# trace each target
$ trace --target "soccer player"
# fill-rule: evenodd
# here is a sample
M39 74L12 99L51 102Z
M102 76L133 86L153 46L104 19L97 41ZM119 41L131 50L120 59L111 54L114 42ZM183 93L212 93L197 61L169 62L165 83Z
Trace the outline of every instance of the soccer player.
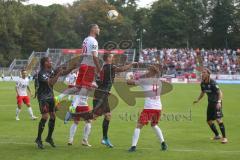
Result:
M23 102L28 107L28 111L30 115L32 120L34 120L38 118L34 116L30 103L31 89L30 91L29 83L29 79L27 77L27 72L24 68L21 72L21 76L16 83L17 102L16 115L16 120L19 121L19 115L21 111L22 106ZM30 95L29 97L27 91L27 89Z
M111 117L111 113L109 104L108 99L109 93L110 95L111 88L114 82L115 74L115 73L120 72L124 72L128 70L135 64L138 64L135 62L121 67L117 67L117 66L113 64L113 58L114 58L113 54L104 54L103 56L104 64L100 73L100 77L99 81L97 81L98 88L95 90L94 95L93 105L93 109L94 119L98 116L104 115L104 119L102 124L103 134L103 138L101 143L106 146L112 148L113 146L110 141L108 137L108 130Z
M220 130L222 134L222 138L221 142L224 144L228 142L225 132L225 127L223 123L222 116L223 118L222 105L222 92L217 84L214 80L210 78L210 74L211 74L210 70L206 68L204 68L202 72L201 92L201 93L197 100L193 102L195 104L199 102L203 97L205 94L206 93L208 97L207 117L207 122L209 126L215 135L213 139L213 140L217 140L221 139L221 137L218 132L214 123L215 119L216 120L220 128Z
M75 108L72 108L71 112L74 113L73 116L74 123L72 125L70 129L70 133L69 138L68 145L73 145L74 137L75 134L81 117L80 118L80 113L89 112L91 109L88 104L88 96L80 95L81 96L74 96L73 102L73 106L77 106L75 110ZM83 133L82 145L84 146L91 147L91 146L88 141L88 138L90 134L91 130L91 120L87 120L86 119L84 128ZM89 93L85 94L87 95Z
M59 95L57 96L55 96L55 101L56 103L61 101L65 96L68 96L68 100L71 100L72 99L72 95L68 93L70 93L72 92L68 89L75 87L75 86L77 75L75 72L73 72L69 74L66 79L66 82L68 86L68 88Z
M97 86L94 84L95 72L96 69L96 73L100 73L100 66L98 56L98 43L96 39L100 32L99 26L96 24L91 24L89 27L89 35L88 37L84 39L82 46L82 54L83 60L82 58L81 64L79 68L79 72L77 76L76 83L76 87L80 88L79 89L79 94L74 96L76 96L75 101L76 99L76 101L81 99L81 96L87 97L89 93L89 89L90 90ZM77 106L71 105L70 108L70 110L76 110ZM77 104L80 102L74 102L76 103L71 103L73 104Z
M148 69L148 72L140 77L139 80L129 80L126 82L130 85L139 85L143 89L145 96L145 101L144 108L138 120L137 126L135 129L132 140L132 145L129 150L129 152L133 152L136 151L136 148L140 134L140 132L144 125L147 125L151 120L151 125L157 136L161 144L161 148L163 151L167 150L167 145L165 141L161 130L158 125L158 123L160 119L161 114L162 106L160 98L161 81L158 77L159 72L159 68L155 65L151 65Z
M95 70L96 70L98 74L100 71L100 66L98 56L98 43L96 39L100 32L100 30L97 24L91 24L89 27L89 35L88 37L84 39L82 46L82 54L83 58L80 66L79 71L76 82L76 85L82 87L89 87L91 88L93 84L95 76Z
M39 149L43 149L44 148L42 142L42 134L46 123L49 118L48 126L49 127L48 134L46 140L46 142L50 144L52 147L56 147L53 140L52 136L55 126L55 117L56 119L55 110L55 105L53 87L54 85L57 81L60 76L66 75L70 73L74 68L70 68L66 70L64 70L61 68L59 68L54 71L52 68L52 63L50 58L48 57L43 57L40 61L40 70L37 77L38 88L37 89L37 96L39 104L40 111L42 115L38 128L38 133L37 137L35 141Z

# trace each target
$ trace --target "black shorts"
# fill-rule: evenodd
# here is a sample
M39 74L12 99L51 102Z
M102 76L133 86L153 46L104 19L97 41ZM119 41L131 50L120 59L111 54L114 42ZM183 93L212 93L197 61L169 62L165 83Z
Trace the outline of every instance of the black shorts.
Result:
M54 99L48 99L44 100L39 100L39 107L41 114L50 113L55 112L55 103Z
M104 91L96 90L94 94L93 104L93 108L94 114L98 115L99 116L104 115L102 114L109 113L111 111L110 108L108 99L109 93Z
M220 109L218 109L216 108L217 102L210 102L208 103L207 114L207 121L213 120L220 119L223 117L222 107L222 105Z

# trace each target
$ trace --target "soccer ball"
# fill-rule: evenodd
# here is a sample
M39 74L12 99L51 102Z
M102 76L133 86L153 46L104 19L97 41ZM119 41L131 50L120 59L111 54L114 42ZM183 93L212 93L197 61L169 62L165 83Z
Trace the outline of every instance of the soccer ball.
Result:
M107 16L109 20L113 20L117 19L117 18L119 14L116 10L110 10L109 12L108 10Z

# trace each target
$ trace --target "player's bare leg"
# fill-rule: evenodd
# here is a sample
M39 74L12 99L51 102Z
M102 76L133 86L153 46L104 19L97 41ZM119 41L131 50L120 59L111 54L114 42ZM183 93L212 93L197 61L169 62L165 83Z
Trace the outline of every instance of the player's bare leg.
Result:
M226 139L225 127L223 122L222 119L218 119L216 120L219 126L220 130L222 134L222 138L221 142L222 144L226 144L228 141L227 137Z

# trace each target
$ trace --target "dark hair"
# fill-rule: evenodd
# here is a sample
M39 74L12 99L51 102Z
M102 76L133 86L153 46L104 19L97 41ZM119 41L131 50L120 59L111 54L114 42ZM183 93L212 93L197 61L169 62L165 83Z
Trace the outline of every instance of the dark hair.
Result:
M40 64L40 68L43 69L44 67L45 62L48 60L48 57L43 57L42 59L41 57Z
M23 72L27 70L24 68L20 71Z
M105 53L103 56L103 61L105 61L113 54L109 53Z
M97 24L90 24L88 28L88 32L90 33L93 27L98 26Z

